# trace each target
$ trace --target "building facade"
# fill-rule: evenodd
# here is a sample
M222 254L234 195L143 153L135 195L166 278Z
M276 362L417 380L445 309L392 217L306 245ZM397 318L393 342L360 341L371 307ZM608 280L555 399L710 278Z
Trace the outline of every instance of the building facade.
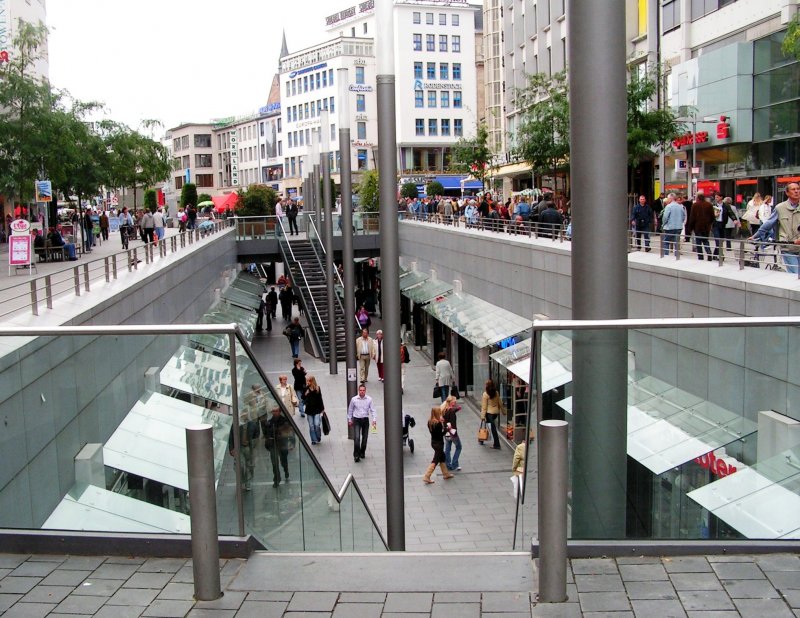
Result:
M211 124L197 123L187 123L171 129L165 135L164 142L170 154L172 165L172 173L167 183L164 191L168 205L172 212L179 202L181 190L184 184L193 183L197 185L198 193L216 194L213 139L213 128Z

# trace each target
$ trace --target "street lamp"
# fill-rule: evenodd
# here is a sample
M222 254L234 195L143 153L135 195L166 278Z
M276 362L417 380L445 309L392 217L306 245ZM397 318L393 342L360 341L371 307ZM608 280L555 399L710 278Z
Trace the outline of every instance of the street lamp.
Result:
M693 113L691 117L679 117L675 119L678 122L692 125L692 163L690 169L688 170L690 183L692 190L692 197L695 198L697 193L696 186L695 169L700 169L696 167L696 140L697 134L696 129L698 124L715 124L719 121L716 117L708 116L698 119L697 114Z

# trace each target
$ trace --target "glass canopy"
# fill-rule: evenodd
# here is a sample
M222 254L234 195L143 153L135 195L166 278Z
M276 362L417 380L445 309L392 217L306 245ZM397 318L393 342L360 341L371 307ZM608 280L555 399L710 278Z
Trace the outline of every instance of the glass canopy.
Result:
M439 296L443 296L453 291L453 286L443 281L430 279L417 285L404 289L402 293L412 301L418 304L423 304L429 302Z
M429 279L429 276L425 274L418 271L411 271L405 275L400 278L399 286L401 291L405 290Z

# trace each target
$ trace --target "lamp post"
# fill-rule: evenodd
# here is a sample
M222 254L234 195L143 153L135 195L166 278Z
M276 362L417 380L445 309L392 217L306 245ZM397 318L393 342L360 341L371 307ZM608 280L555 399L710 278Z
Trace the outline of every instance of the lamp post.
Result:
M334 297L334 277L332 210L332 202L330 168L330 130L329 113L327 109L323 109L320 113L321 161L323 184L322 191L323 197L324 219L322 230L326 259L326 283L327 305L329 335L328 339L329 347L329 353L328 358L330 375L337 375L338 369L336 343L336 321Z
M697 191L696 187L695 168L697 159L696 144L697 131L696 130L698 124L717 124L718 118L708 116L698 119L697 114L693 113L691 117L681 117L674 119L678 122L692 125L692 160L690 168L688 171L689 175L689 185L692 191L692 197L696 199Z
M310 129L311 147L311 161L312 165L311 184L311 194L313 197L316 222L318 229L321 223L319 214L320 212L320 205L322 200L320 192L320 150L319 137L315 128Z
M354 342L358 336L355 328L354 267L352 197L352 163L351 158L349 92L348 88L349 74L348 68L339 68L337 72L338 86L338 111L341 193L341 206L343 249L342 261L343 265L343 274L345 326L345 351L347 403L357 394L357 368Z
M405 551L404 489L402 439L402 402L400 352L400 326L399 251L397 205L397 154L395 96L394 22L394 0L375 0L377 30L375 37L377 66L378 152L382 287L384 332L384 415L387 522L387 534L389 549L395 551Z

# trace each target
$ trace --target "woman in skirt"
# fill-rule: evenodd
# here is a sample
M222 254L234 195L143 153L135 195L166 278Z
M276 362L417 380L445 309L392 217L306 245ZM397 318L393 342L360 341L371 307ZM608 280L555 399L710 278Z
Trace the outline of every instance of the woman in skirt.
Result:
M444 432L443 415L441 410L438 406L431 409L431 414L427 425L431 435L431 443L434 453L433 458L423 477L425 483L430 484L434 482L431 477L437 464L439 465L444 479L450 479L454 477L447 469L445 464L446 460L444 450Z

